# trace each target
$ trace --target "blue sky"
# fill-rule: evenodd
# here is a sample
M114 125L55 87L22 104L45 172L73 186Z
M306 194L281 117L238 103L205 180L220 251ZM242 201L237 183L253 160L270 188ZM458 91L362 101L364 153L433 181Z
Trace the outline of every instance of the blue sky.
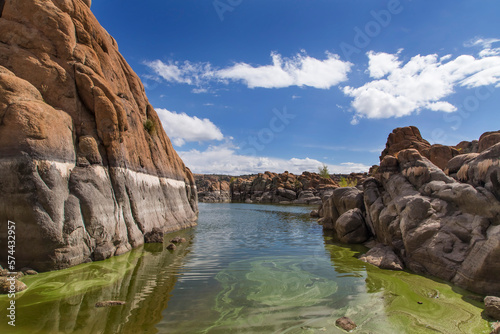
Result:
M196 173L225 173L234 175L266 171L299 173L305 170L316 171L321 164L327 164L331 172L367 171L368 167L379 162L378 157L390 132L396 127L412 125L419 127L423 136L432 143L454 145L463 140L475 140L485 131L499 130L500 118L500 3L496 0L470 1L351 0L347 1L291 0L151 0L145 1L108 0L92 2L92 10L100 22L117 41L121 53L144 82L149 100L161 117L165 129L185 163Z

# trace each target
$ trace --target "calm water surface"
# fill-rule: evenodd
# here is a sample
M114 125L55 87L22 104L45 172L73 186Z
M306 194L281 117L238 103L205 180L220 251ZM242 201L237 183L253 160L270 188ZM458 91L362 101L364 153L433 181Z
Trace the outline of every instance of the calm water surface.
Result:
M481 317L481 304L470 298L471 294L443 282L406 273L381 270L357 260L358 256L367 250L363 247L347 247L334 242L309 215L310 207L245 204L200 204L199 226L194 229L177 232L166 237L182 236L189 240L174 251L165 250L162 245L148 245L124 255L104 261L81 265L65 270L41 274L22 279L30 287L16 298L16 328L8 327L6 317L0 320L0 333L346 333L335 326L335 319L346 315L358 324L357 333L490 333L492 324ZM95 302L103 300L123 300L126 305L107 308L94 308ZM0 306L4 315L9 301L6 296L0 296Z

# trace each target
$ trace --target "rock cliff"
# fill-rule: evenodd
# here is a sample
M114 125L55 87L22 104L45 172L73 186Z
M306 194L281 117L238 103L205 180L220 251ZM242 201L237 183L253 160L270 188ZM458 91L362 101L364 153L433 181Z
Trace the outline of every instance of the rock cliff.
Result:
M452 282L469 290L483 294L500 295L500 264L497 260L500 256L500 146L498 132L483 135L479 141L479 153L457 154L450 158L449 150L441 150L442 154L434 163L422 153L429 148L419 137L418 128L395 129L389 137L387 147L381 158L380 166L372 177L363 182L363 191L354 188L338 189L324 201L319 211L325 229L333 229L343 242L362 243L371 238L388 247L378 246L389 258L397 255L405 266L417 273L429 274ZM394 137L405 138L400 134L410 134L421 142L410 140L399 149L394 148ZM440 168L446 159L446 165ZM384 261L383 257L377 261Z
M0 2L0 169L0 262L5 265L7 258L7 220L14 221L16 228L16 267L28 266L40 271L63 268L124 253L144 243L144 234L156 227L166 232L194 225L197 217L197 194L193 176L174 150L153 107L149 104L142 83L118 51L117 43L99 24L90 9L90 0L6 0Z

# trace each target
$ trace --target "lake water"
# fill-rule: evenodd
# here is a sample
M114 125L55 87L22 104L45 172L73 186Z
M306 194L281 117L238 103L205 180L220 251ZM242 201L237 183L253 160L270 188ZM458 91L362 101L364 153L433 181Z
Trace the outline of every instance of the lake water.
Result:
M470 293L436 279L426 278L408 273L382 270L362 262L356 258L367 249L361 246L346 246L335 243L332 237L324 235L316 220L309 218L311 207L246 204L200 204L199 224L196 228L169 234L168 238L182 236L188 240L172 252L159 245L147 245L126 254L104 261L80 265L69 269L23 278L29 289L19 294L16 300L16 328L9 327L5 315L0 320L0 333L277 333L346 333L335 326L335 320L346 315L359 324L354 333L490 333L492 324L481 317L481 304L473 299ZM104 300L122 300L126 305L95 309L95 303ZM6 296L0 296L0 314L4 315L9 301Z

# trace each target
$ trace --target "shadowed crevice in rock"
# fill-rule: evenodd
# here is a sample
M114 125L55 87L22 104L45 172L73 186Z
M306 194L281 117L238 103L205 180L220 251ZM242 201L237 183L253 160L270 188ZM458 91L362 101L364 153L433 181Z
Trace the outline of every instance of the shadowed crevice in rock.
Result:
M0 17L2 17L3 9L5 4L5 0L0 0Z

